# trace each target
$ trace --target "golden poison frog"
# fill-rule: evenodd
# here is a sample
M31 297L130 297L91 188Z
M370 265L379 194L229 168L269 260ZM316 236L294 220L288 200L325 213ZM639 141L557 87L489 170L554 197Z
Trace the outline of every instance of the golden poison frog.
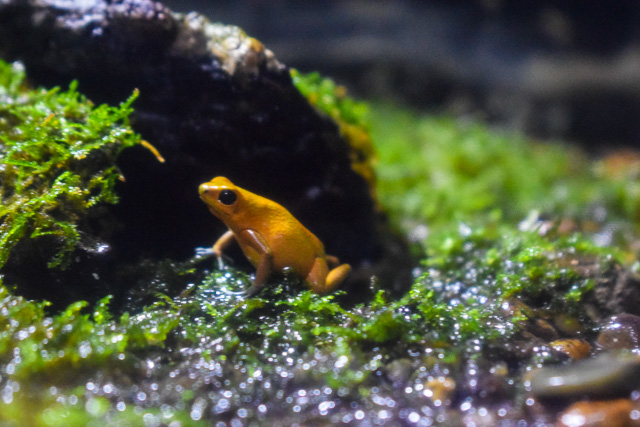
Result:
M352 268L347 264L340 265L336 257L326 255L323 243L297 220L287 209L275 202L238 187L225 177L217 177L210 181L199 186L199 194L211 212L229 228L215 243L211 249L199 250L200 255L209 254L215 255L221 263L222 250L236 239L247 258L256 269L254 284L243 294L252 296L263 287L270 276L276 273L292 273L304 279L312 291L319 294L324 294L336 289L345 279Z

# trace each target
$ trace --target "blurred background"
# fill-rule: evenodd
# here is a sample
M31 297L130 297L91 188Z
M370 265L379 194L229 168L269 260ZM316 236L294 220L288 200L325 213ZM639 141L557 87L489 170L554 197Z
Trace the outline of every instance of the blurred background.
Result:
M348 88L350 94L359 98L394 101L424 111L486 121L500 128L521 131L536 138L547 139L560 138L585 145L595 154L605 153L613 147L640 147L640 0L601 1L505 0L429 1L396 0L392 1L366 0L339 1L253 0L165 0L166 5L179 12L199 11L215 22L237 25L264 43L283 62L304 72L318 71Z

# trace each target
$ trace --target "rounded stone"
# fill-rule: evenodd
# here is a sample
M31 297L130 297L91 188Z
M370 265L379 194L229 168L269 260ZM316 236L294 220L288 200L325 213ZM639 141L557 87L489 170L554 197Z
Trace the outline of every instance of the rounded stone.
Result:
M585 396L611 397L624 395L637 387L640 380L640 356L628 354L605 353L595 358L582 360L569 365L562 366L544 367L532 372L530 380L531 393L535 396L542 398L571 398Z
M626 313L610 317L604 322L597 339L597 343L600 347L611 350L624 349L631 350L640 348L640 316L633 315Z

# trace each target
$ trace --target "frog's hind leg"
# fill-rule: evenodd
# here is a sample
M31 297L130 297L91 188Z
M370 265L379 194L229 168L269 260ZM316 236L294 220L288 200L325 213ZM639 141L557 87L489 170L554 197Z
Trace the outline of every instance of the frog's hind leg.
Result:
M329 270L326 261L322 258L316 257L311 270L306 278L306 280L310 287L312 292L319 294L323 294L326 293L325 286L326 288L326 278L328 274Z
M351 271L351 266L348 264L343 264L329 271L326 281L326 287L325 285L326 292L330 292L342 284L347 277Z
M344 264L330 271L325 259L319 257L315 259L312 269L306 279L310 286L312 292L323 295L330 292L342 283L352 268L348 264Z
M338 266L340 265L340 263L339 259L335 256L330 255L326 255L326 261L328 265L329 269L333 269Z

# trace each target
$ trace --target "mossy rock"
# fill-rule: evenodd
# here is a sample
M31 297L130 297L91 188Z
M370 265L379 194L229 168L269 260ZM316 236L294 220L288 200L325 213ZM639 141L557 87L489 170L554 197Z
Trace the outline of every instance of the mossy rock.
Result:
M294 84L289 69L279 62L268 49L236 27L214 24L198 14L177 15L158 2L144 1L123 3L102 1L56 4L43 1L11 1L0 4L0 58L24 63L30 84L66 87L72 79L92 102L117 104L139 90L131 120L132 129L157 148L167 162L161 164L141 148L126 150L117 161L125 181L117 183L118 205L105 207L115 223L108 236L98 236L113 249L101 262L105 265L84 271L84 276L55 278L57 282L91 280L95 272L108 293L121 296L138 278L115 276L116 271L133 270L142 260L185 260L193 256L195 247L210 246L224 230L224 225L211 216L197 195L198 185L220 175L229 177L235 184L281 203L324 242L328 252L351 264L355 270L348 285L364 295L371 274L400 279L384 281L397 289L406 281L411 261L402 239L393 233L375 198L374 156L362 116L351 112L362 108L347 100L339 115L313 106ZM13 281L35 287L52 279L43 264L33 262ZM345 99L337 90L329 98ZM43 294L50 300L59 295Z
M0 209L0 270L10 282L20 287L20 293L32 298L72 301L85 298L94 299L105 290L97 278L85 283L64 280L65 271L80 270L90 277L101 273L95 261L108 255L109 245L103 240L115 227L102 212L107 205L116 203L115 183L122 177L114 162L124 149L135 146L141 142L140 136L129 128L129 116L136 93L118 107L95 106L76 91L75 81L68 90L28 90L21 64L10 65L0 61L0 92L2 100L0 107L0 194L2 205ZM75 273L71 272L68 277L73 278ZM55 277L59 280L46 280Z

